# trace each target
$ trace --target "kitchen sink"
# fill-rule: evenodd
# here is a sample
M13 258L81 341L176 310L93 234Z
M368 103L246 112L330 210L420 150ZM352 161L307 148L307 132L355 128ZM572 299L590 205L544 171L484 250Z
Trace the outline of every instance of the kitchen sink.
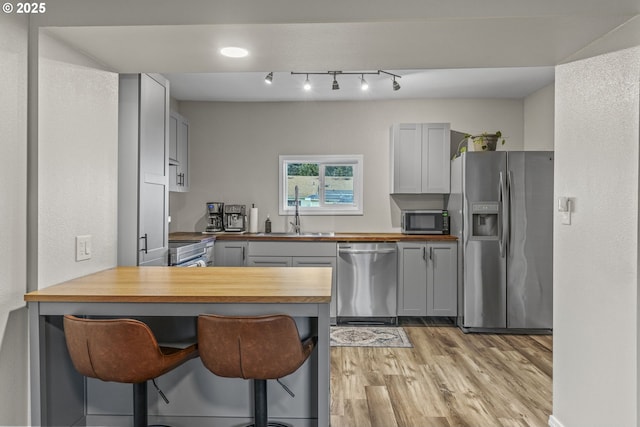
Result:
M256 235L261 236L284 237L293 237L291 238L300 237L332 237L336 234L333 232L302 232L299 234L292 232L274 232L270 233L259 233Z

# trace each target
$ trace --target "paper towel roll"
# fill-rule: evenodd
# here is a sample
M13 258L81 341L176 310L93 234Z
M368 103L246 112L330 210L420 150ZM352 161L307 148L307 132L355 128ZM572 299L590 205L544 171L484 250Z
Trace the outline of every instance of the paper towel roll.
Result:
M249 224L249 232L252 233L257 233L258 231L258 208L253 207L250 209Z

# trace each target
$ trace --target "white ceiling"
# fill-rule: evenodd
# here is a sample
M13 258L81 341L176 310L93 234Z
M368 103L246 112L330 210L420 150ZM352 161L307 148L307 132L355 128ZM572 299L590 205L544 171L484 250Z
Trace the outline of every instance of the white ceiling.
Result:
M554 65L586 55L602 46L608 49L640 44L639 18L640 4L637 0L451 0L444 2L436 0L353 0L349 2L298 0L273 0L269 2L254 2L247 0L174 2L157 0L166 6L141 20L145 25L131 24L144 11L135 9L111 19L120 25L106 25L96 17L78 18L75 26L51 26L45 31L83 51L117 72L161 72L171 80L173 98L180 100L211 100L240 101L370 99L437 97L498 97L521 98L552 82ZM400 91L391 91L391 79L387 76L364 76L372 86L366 94L359 91L357 76L339 76L340 91L331 91L331 76L309 76L315 88L310 92L300 90L305 76L293 76L289 72L374 71L379 69L402 75ZM247 58L232 59L219 56L218 49L228 45L243 46L251 52ZM274 71L274 85L264 85L264 76Z
M329 75L312 75L308 77L312 85L312 91L306 92L302 88L305 79L304 75L292 75L288 72L274 72L273 85L268 85L263 81L267 72L210 73L188 74L164 74L170 81L172 95L182 100L205 101L211 100L224 101L288 101L311 100L370 100L424 98L522 98L554 81L554 67L519 67L514 68L435 69L431 70L392 70L402 77L397 79L402 88L396 92L392 88L392 77L382 75L364 76L370 87L366 92L360 89L360 76L354 75L336 76L341 90L331 90L333 77Z

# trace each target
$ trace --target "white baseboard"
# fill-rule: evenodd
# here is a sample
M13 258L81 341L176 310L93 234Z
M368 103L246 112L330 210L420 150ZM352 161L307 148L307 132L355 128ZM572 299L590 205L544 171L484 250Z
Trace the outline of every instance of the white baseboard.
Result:
M549 427L564 427L564 426L554 415L550 415L548 423Z

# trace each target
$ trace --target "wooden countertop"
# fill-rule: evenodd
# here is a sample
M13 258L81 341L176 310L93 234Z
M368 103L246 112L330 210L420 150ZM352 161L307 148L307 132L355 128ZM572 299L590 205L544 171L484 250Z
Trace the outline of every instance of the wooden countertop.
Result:
M169 241L174 241L195 242L202 241L215 240L217 235L211 234L207 234L200 232L173 232L169 234Z
M24 300L28 302L132 302L136 303L157 302L167 303L176 302L211 303L330 303L331 296L332 269L328 267L279 268L275 267L217 267L197 268L163 267L118 267L75 279L24 295Z
M332 236L287 236L277 235L242 233L218 233L214 235L189 232L179 232L175 233L170 233L169 240L197 240L198 236L204 236L208 237L215 236L215 240L250 240L254 241L258 240L271 241L313 241L336 242L387 242L410 241L457 241L456 237L452 235L407 235L399 233L336 233Z

